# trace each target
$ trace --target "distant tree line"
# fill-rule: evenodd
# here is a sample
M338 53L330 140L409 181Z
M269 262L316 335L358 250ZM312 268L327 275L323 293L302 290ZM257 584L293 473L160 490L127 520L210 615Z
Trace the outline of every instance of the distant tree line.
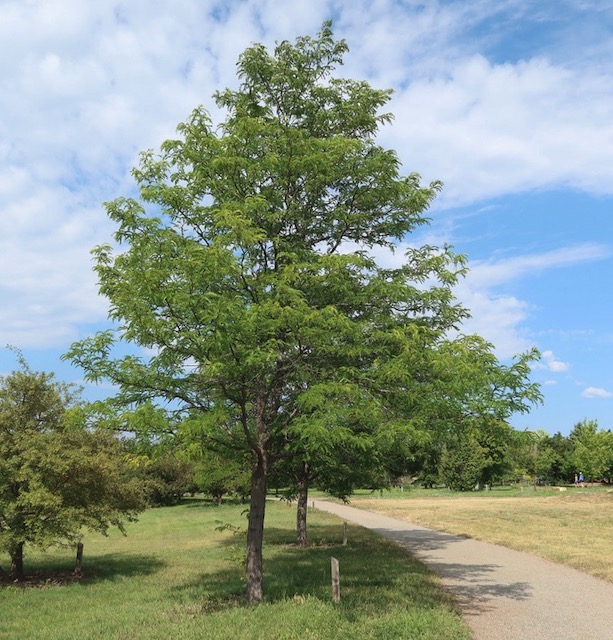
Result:
M453 490L469 491L497 484L528 482L535 484L561 485L573 483L581 477L587 482L599 481L610 484L613 480L613 432L599 428L596 420L585 420L575 425L568 437L558 433L551 435L542 430L532 431L516 431L505 423L491 424L485 429L477 429L470 433L452 437L445 442L429 443L416 458L414 464L408 466L406 471L425 486L444 485Z
M427 488L444 486L455 491L483 490L494 485L523 483L533 485L569 485L583 477L584 484L596 482L613 484L613 431L599 428L596 420L585 420L575 425L568 437L558 433L552 435L542 431L517 431L504 422L491 422L461 434L451 433L446 440L434 438L428 432L403 443L397 442L383 453L378 452L376 460L347 455L343 462L343 451L325 468L309 465L299 458L289 458L275 468L271 475L270 491L297 502L299 511L302 507L299 498L304 474L309 473L310 487L347 500L356 488L382 489L414 483ZM211 452L204 449L197 454L193 444L182 449L178 439L173 447L159 446L151 451L152 458L143 458L141 470L156 490L149 498L152 504L172 504L186 494L197 492L221 502L225 495L243 499L249 495L249 459L245 456L233 457L231 452ZM297 540L301 544L306 542L306 531L301 529L304 524L297 518Z

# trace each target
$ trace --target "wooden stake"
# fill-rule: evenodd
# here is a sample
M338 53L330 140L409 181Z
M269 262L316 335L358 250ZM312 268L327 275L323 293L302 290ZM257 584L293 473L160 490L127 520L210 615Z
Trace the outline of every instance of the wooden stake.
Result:
M348 537L348 524L345 520L343 527L343 546L345 546L347 545Z
M339 561L335 558L331 558L331 564L332 586L332 596L334 602L340 602L340 578Z

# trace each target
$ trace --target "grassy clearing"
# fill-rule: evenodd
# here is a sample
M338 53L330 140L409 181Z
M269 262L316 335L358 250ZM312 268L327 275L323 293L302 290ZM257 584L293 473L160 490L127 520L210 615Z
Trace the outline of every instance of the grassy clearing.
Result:
M462 494L443 491L411 489L402 493L397 490L382 495L363 492L352 499L354 506L411 521L446 532L470 536L475 539L497 543L534 554L578 569L613 582L613 493L600 489L571 488L562 492L545 489L508 490Z
M27 588L12 586L0 587L0 638L37 640L140 639L189 639L348 640L372 639L469 640L470 633L454 611L452 602L440 589L435 577L396 547L357 527L351 533L349 545L342 547L342 524L329 514L313 513L310 519L311 547L300 550L293 545L294 508L274 502L268 506L265 557L267 603L255 608L244 605L242 572L243 540L229 529L218 531L220 522L238 529L246 526L241 504L216 507L195 501L175 507L150 510L128 529L128 536L92 536L85 539L85 579L71 584ZM56 572L73 564L73 553L61 550L39 555L28 549L26 571ZM338 605L330 602L330 556L340 560L342 600Z

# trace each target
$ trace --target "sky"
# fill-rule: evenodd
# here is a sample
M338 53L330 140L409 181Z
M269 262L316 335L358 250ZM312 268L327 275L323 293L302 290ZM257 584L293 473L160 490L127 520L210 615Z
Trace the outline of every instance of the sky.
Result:
M136 193L130 171L142 150L159 147L198 104L208 108L216 122L222 118L211 97L215 90L237 86L235 66L239 53L256 41L272 47L274 42L317 33L324 21L332 18L336 37L346 39L350 49L338 74L395 90L388 109L396 118L379 133L379 143L398 152L404 174L419 172L425 183L440 178L445 187L428 212L432 224L405 240L407 244L449 244L468 258L469 273L455 293L473 314L462 330L486 337L503 363L534 346L543 354L531 377L543 386L544 404L510 420L516 428L568 433L579 420L595 419L603 429L613 428L613 297L613 1L605 0L339 0L0 0L0 375L17 368L15 354L1 345L20 348L33 370L55 371L58 380L83 384L81 371L60 359L73 342L107 326L107 301L98 295L90 252L95 245L111 241L113 229L101 203ZM110 387L85 385L85 398L95 399L113 392Z

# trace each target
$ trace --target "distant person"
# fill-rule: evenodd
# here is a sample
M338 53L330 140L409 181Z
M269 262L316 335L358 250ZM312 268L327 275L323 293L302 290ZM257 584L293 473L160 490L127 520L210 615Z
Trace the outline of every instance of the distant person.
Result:
M578 474L575 474L574 479L574 484L577 485L578 485L579 481L579 477Z
M579 482L582 488L584 485L584 475L585 474L581 473L579 475Z

